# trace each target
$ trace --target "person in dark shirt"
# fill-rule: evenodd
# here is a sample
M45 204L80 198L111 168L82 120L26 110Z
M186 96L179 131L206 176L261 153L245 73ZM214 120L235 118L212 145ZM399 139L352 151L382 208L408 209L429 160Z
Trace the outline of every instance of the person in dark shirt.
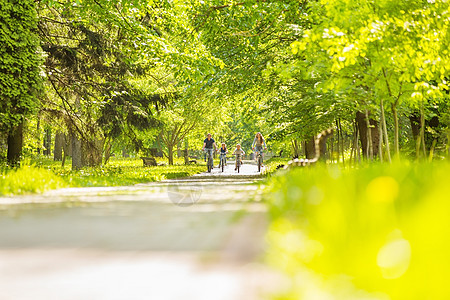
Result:
M220 153L221 155L225 155L225 166L227 165L226 160L226 155L228 152L227 147L226 149L226 144L224 143L221 144ZM219 162L219 166L218 166L220 169L221 165L221 160Z
M214 150L217 150L218 147L217 146L214 139L213 139L211 134L209 133L208 132L207 137L204 141L203 147L202 150L204 151L212 151L214 146ZM204 158L206 162L206 152L205 153L205 157Z
M207 138L204 140L204 144L202 150L209 149L213 149L214 146L214 150L217 150L218 147L217 146L214 139L213 139L211 134L207 134Z

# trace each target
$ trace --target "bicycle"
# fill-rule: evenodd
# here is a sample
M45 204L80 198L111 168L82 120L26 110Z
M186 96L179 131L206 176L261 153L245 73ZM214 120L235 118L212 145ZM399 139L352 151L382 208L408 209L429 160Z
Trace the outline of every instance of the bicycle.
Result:
M255 153L256 151L256 159L258 167L258 172L261 172L261 170L263 162L263 149L261 148L257 149L259 148L257 146Z
M207 148L203 151L206 151L207 153L207 171L210 173L213 168L214 168L213 163L213 151L215 150Z
M241 161L241 154L234 154L236 157L236 165L237 171L239 174L240 170L240 167L242 162Z
M219 163L221 167L221 171L224 172L224 167L226 163L226 153L220 153L220 163Z

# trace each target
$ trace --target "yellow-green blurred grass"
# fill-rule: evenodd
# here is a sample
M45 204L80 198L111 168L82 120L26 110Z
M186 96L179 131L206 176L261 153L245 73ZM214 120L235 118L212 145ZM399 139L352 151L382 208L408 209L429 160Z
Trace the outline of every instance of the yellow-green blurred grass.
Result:
M49 189L55 189L67 186L67 183L61 178L56 175L51 171L33 166L25 166L20 168L8 171L4 169L0 177L0 195L26 194L29 193L39 193Z
M301 168L288 172L279 173L270 179L267 189L266 197L270 208L271 222L268 238L270 245L268 260L291 276L294 283L290 291L280 299L313 299L319 289L329 299L450 299L450 287L447 283L450 275L450 165L446 162L417 164L408 162L389 165L376 165L344 170L334 167L319 166L311 168ZM306 284L305 274L309 274L315 284Z

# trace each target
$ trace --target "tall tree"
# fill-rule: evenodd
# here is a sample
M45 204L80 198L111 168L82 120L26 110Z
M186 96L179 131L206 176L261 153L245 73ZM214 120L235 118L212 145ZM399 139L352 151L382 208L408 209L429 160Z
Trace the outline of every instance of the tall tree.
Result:
M218 68L213 76L206 77L198 84L203 84L206 92L220 99L225 99L237 103L234 117L248 119L242 123L254 122L253 130L260 130L280 140L315 134L322 121L310 122L320 118L320 109L311 109L311 105L303 105L299 102L315 102L312 93L306 95L307 87L315 84L317 80L307 80L289 73L288 67L295 58L290 50L290 44L299 38L303 28L310 27L310 21L303 16L306 2L290 1L252 1L229 4L225 3L219 4L215 1L199 1L193 8L195 12L193 19L195 29L201 36L202 40L214 56L223 62L223 68ZM305 127L299 125L302 122L312 126ZM306 107L303 112L297 111L301 107ZM235 120L228 125L235 127ZM220 87L219 92L214 89Z
M345 93L351 88L369 92L370 97L358 102L369 104L365 109L377 107L387 150L389 145L384 114L385 107L391 110L394 124L394 152L399 155L399 133L398 108L403 102L418 109L421 102L431 98L443 98L442 91L449 88L445 77L449 70L450 54L447 49L450 45L449 32L450 22L447 17L439 17L448 15L449 9L447 1L370 1L322 0L320 5L310 2L308 12L310 18L315 20L315 25L304 31L302 38L292 44L293 52L297 54L300 61L310 61L310 72L326 75L329 79L324 83L326 88L337 93Z
M12 165L19 163L22 152L23 134L23 124L28 116L36 109L38 103L37 98L37 92L40 90L42 78L40 74L42 62L42 58L39 46L39 41L36 31L38 21L36 11L35 1L31 0L0 0L0 7L0 45L0 127L2 131L8 132L8 146L7 161Z
M189 27L186 18L184 5L176 5L169 2L154 3L147 1L107 1L87 0L74 3L70 2L57 2L48 0L40 2L40 33L47 56L45 64L48 78L46 107L48 112L63 115L73 136L80 138L85 157L92 157L85 162L93 166L101 161L102 150L109 152L111 141L121 135L129 135L138 150L141 145L134 131L158 125L153 113L164 106L164 94L174 92L171 88L181 78L192 81L201 73L212 67L207 53L194 37L188 35ZM170 83L166 78L167 72L172 80Z

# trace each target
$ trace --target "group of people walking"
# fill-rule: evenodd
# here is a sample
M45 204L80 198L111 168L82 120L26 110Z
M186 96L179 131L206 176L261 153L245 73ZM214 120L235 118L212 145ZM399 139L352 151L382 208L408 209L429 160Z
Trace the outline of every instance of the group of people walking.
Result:
M252 144L252 150L258 153L258 152L262 154L263 149L267 149L266 145L265 140L260 132L257 132L255 136L254 140ZM204 141L202 151L217 151L218 147L215 141L210 133L209 133ZM245 153L240 144L237 144L235 149L232 154L237 156L235 157L242 157ZM221 155L225 155L229 153L225 143L221 143L220 152ZM236 171L238 161L236 158L235 167ZM220 168L220 162L218 167ZM206 155L205 158L206 161Z

